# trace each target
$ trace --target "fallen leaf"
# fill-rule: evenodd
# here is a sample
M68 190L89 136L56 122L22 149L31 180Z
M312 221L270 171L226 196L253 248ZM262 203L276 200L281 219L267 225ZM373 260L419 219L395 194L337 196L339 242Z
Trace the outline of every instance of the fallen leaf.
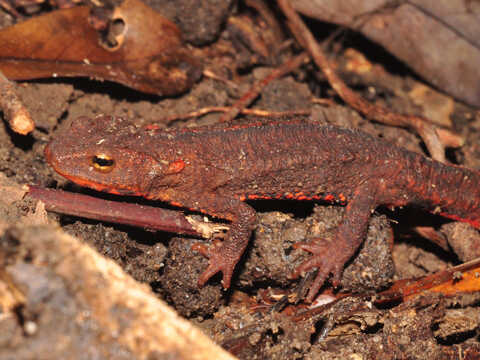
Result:
M161 95L174 95L188 90L201 75L201 66L183 45L180 32L176 25L138 0L125 0L121 5L113 10L110 20L110 37L106 38L105 33L98 29L90 14L90 8L84 6L59 10L29 20L4 29L0 31L0 69L9 79L24 80L36 78L84 76L118 82L143 92Z
M469 262L417 279L400 280L396 282L387 290L377 294L375 303L383 303L401 299L406 300L430 292L434 292L441 293L446 296L453 296L466 293L472 293L480 291L480 257Z

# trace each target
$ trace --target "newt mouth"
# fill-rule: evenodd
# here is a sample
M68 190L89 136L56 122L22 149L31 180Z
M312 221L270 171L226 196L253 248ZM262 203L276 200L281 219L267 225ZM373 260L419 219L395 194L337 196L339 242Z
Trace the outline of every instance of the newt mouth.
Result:
M82 187L90 188L97 191L102 192L106 192L111 194L118 195L141 196L141 192L126 188L116 187L83 178L66 173L57 168L54 167L54 170L60 175L64 177L74 183Z
M89 180L79 177L73 176L69 174L62 173L62 172L55 169L57 173L78 185L84 187L90 188L97 191L110 193L117 195L138 195L134 192L130 190L121 191L124 189L116 188L100 183Z

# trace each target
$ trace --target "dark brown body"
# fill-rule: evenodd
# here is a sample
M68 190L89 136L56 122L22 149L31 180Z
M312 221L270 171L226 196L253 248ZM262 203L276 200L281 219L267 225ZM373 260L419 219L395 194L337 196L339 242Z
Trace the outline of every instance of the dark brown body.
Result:
M69 136L58 137L46 149L47 159L59 173L82 185L114 193L139 195L152 199L157 199L226 219L232 222L228 237L221 247L196 247L211 260L209 266L200 278L201 285L219 270L223 272L224 286L228 287L234 267L246 247L255 219L255 211L242 200L271 198L304 200L313 199L336 201L347 204L344 220L338 229L335 246L318 242L300 245L315 255L295 271L294 276L313 268L318 268L318 274L308 297L310 301L329 274L333 273L335 282L339 278L345 262L351 257L363 240L371 212L379 205L394 205L417 204L442 215L468 222L480 228L480 174L463 168L444 165L414 153L401 149L361 132L341 129L336 127L297 122L224 128L200 128L189 130L160 130L144 128L138 129L120 118L100 117L95 119L79 119L74 122ZM94 164L98 156L109 161L105 167Z

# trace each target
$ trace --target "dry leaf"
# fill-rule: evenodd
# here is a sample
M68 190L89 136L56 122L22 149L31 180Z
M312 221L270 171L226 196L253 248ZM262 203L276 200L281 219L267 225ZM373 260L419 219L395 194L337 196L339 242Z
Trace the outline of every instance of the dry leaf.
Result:
M446 296L454 296L459 294L480 292L480 257L469 262L418 279L402 280L397 281L387 290L376 295L376 302L381 303L391 301L394 299L401 299L406 300L430 292L434 292L441 293Z
M110 21L110 29L114 36L106 39L102 31L95 30L89 7L81 7L59 10L32 19L4 29L0 33L0 69L8 78L16 80L63 76L85 76L114 81L144 92L160 95L171 95L187 91L201 75L201 68L197 62L183 45L180 32L174 24L138 0L125 0L120 6L114 9Z

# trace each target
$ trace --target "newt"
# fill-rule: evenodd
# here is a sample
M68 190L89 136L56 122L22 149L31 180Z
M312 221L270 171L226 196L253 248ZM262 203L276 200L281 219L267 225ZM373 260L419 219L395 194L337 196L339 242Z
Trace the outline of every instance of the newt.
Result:
M338 285L345 263L353 256L365 237L369 219L375 208L382 205L391 206L417 205L448 218L469 223L480 229L480 173L459 166L443 164L416 153L401 148L357 130L351 130L308 122L288 122L222 127L204 127L185 129L160 129L151 126L139 127L122 118L101 115L93 119L83 117L74 121L65 133L61 133L49 143L45 150L46 159L58 173L80 185L116 194L142 196L230 221L230 229L221 245L199 245L194 248L210 259L208 266L197 281L201 287L216 273L223 272L222 282L225 289L229 287L234 269L247 245L256 220L256 212L245 200L271 199L324 200L347 205L343 219L336 232L336 241L332 243L319 240L299 243L295 246L313 255L297 267L291 277L296 278L316 268L317 274L309 290L306 301L311 301L331 274L333 285Z

